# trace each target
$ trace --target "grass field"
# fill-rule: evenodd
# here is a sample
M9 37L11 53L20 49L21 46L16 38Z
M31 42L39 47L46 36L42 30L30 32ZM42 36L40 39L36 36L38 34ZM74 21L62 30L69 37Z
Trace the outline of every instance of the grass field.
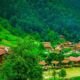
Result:
M70 78L80 76L80 67L75 67L71 68L67 68L66 70L67 74L66 78ZM53 70L51 69L52 70L44 71L43 78L44 76L44 80L45 79L51 78L52 76L52 74ZM56 72L60 71L58 70L60 69L56 70ZM55 76L58 77L58 76L59 75Z
M76 68L70 68L66 69L67 73L67 77L69 78L73 77L80 76L80 67Z

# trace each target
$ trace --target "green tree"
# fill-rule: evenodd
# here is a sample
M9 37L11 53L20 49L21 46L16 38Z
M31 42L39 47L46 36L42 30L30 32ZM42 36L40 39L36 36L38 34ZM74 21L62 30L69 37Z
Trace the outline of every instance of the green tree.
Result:
M3 63L1 68L0 69L0 80L42 80L42 70L41 65L40 67L38 60L39 62L39 58L37 54L34 54L35 51L35 53L39 51L35 49L36 47L35 40L34 40L31 38L26 38L26 40L21 42L20 43L9 56L5 57L5 59Z
M50 65L52 61L57 59L57 57L56 53L49 53L46 59L46 62Z
M59 71L59 75L62 79L63 80L65 79L63 78L65 78L67 74L65 69L63 68Z
M58 55L58 59L60 67L61 67L62 63L62 62L64 59L64 53L61 51Z

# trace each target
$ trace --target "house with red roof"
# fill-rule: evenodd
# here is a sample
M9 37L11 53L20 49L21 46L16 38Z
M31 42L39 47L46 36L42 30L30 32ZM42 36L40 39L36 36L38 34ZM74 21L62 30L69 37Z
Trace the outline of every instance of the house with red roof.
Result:
M3 56L4 55L8 53L9 49L9 47L1 46L0 47L0 62L2 62Z
M53 52L54 50L50 42L42 42L44 48L50 52Z

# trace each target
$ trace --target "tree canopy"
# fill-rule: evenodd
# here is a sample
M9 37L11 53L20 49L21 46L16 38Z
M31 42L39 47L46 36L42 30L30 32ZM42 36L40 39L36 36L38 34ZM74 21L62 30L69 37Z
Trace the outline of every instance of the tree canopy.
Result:
M36 50L34 54L33 50L35 50L35 48L38 49L38 48L36 48L35 42L33 39L27 38L26 39L26 40L19 43L19 45L14 49L15 50L11 52L8 56L4 58L4 61L2 65L1 64L2 67L0 69L0 80L42 80L42 69L40 65L39 64L39 58L37 54L36 53L37 52L39 51L37 50Z

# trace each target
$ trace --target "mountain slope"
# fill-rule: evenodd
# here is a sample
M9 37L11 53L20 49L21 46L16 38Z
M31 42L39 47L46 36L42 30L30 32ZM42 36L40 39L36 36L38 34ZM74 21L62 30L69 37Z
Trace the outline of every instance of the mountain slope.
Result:
M13 29L9 22L5 19L1 18L0 19L0 45L10 46L13 47L11 46L16 46L17 44L17 42L20 38L21 40L21 38L12 34L8 29Z
M41 41L45 42L43 41L50 41L51 42L53 47L54 47L58 44L60 44L66 41L64 38L60 38L60 35L52 30L48 29L48 31L46 28L46 34L45 32L41 34L43 34L43 36L41 36L37 33L32 34L31 32L31 34L24 32L22 33L24 34L20 34L23 32L20 33L21 28L20 30L15 28L16 27L11 26L11 25L8 20L1 18L0 19L0 45L3 45L13 47L17 46L17 45L19 41L23 41L26 37L31 37L35 39L36 40L41 42Z
M1 16L7 18L10 22L17 30L23 34L25 32L31 34L38 33L45 41L45 37L42 36L48 35L47 30L49 29L59 33L60 35L64 35L66 39L74 42L79 42L80 40L80 15L79 15L80 13L79 8L80 10L79 0L68 0L70 1L66 0L33 0L35 1L31 0L16 0L18 1L14 0L15 1L11 0L7 0L7 3L6 0L2 0L1 2L0 0L0 11L1 9L0 14Z

